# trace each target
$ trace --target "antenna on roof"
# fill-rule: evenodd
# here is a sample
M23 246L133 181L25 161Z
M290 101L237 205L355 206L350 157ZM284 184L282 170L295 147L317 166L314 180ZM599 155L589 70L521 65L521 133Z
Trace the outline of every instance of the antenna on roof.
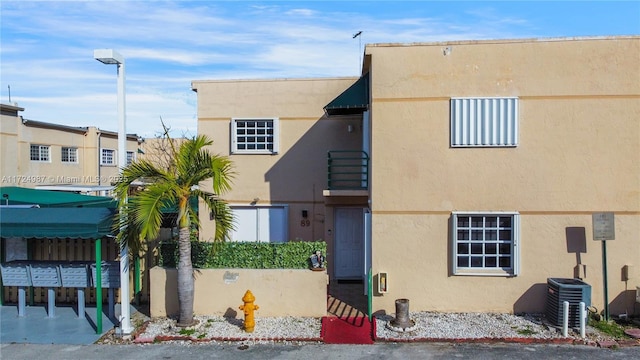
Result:
M9 103L11 103L11 96L10 85L6 85L8 86L8 91Z
M362 64L362 54L361 37L362 31L358 31L358 32L354 34L352 38L355 39L357 36L359 39L359 49L358 47L359 53L358 69L359 71Z

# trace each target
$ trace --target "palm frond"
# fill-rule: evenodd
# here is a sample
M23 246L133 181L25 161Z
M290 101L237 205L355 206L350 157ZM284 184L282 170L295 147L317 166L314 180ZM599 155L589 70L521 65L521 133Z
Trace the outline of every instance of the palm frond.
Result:
M145 189L130 200L130 202L128 215L133 217L133 221L139 229L141 238L148 240L156 238L158 235L161 227L163 214L162 209L177 203L177 188L175 183L168 181L162 181L148 185Z
M228 240L230 236L230 232L236 229L233 214L228 204L224 201L220 199L214 194L208 192L200 191L199 194L200 198L204 201L207 206L209 211L211 211L215 224L215 230L214 241L223 241Z

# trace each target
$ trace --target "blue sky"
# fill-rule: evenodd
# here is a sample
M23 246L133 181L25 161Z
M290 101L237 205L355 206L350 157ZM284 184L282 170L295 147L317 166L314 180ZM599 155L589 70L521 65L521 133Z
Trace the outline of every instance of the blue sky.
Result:
M191 89L192 80L358 76L362 50L367 43L430 42L452 40L538 38L559 37L629 35L640 35L640 1L530 1L504 1L492 2L470 1L105 1L47 1L1 0L0 5L0 98L3 103L15 102L26 110L21 114L28 119L74 126L95 126L107 130L117 131L116 84L116 67L104 65L93 59L93 49L114 48L126 58L127 132L147 137L155 136L161 128L160 117L171 127L173 135L195 135L197 131L196 95ZM362 31L361 38L352 38L357 31Z

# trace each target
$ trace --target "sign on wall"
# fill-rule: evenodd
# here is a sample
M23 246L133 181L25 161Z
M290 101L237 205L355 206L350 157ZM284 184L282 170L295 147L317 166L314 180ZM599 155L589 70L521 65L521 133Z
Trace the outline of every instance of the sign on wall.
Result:
M592 214L593 232L593 240L600 241L611 240L615 240L615 233L614 212L601 212Z

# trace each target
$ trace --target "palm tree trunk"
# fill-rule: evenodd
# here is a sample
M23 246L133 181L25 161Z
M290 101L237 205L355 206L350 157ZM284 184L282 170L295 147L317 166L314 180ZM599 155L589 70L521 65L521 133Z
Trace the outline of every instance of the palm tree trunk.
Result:
M179 312L178 326L190 326L194 324L193 314L194 292L194 285L193 268L191 258L191 247L189 227L179 227L179 238L178 242L179 248L179 260L177 272Z

